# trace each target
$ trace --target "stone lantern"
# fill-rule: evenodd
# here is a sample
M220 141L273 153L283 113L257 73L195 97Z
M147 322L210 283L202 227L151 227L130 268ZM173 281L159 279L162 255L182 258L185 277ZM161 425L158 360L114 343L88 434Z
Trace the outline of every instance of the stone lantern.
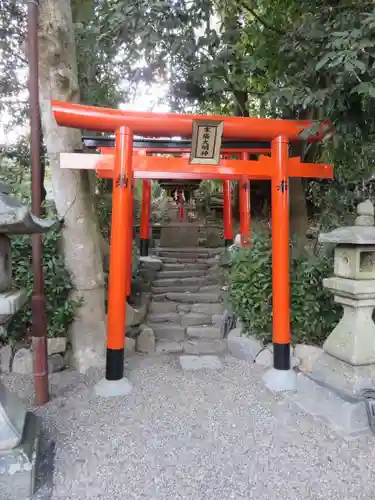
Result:
M36 464L38 459L40 427L36 416L32 413L27 411L25 404L15 395L8 391L0 380L0 499L19 500L29 499L34 494ZM37 218L30 213L27 207L9 195L10 187L0 182L0 324L6 333L5 325L11 318L27 301L27 291L15 289L12 285L12 270L11 249L9 235L43 233L52 227L55 221L48 221Z
M324 343L324 351L338 359L355 366L375 364L375 325L372 319L373 311L375 307L375 242L374 207L370 201L366 201L358 205L357 210L358 214L354 226L339 228L327 234L322 234L319 239L323 243L330 243L336 245L334 256L334 276L323 280L323 286L334 294L335 301L343 306L344 312L342 319Z

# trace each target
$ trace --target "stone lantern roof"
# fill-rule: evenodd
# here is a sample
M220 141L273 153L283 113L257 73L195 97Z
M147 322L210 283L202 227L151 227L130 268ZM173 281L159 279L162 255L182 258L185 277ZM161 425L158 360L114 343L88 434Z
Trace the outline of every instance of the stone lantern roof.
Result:
M47 232L55 223L55 221L41 219L33 215L30 211L28 207L18 200L10 195L10 189L8 185L0 181L0 234L30 234Z
M375 245L374 207L370 200L360 203L357 207L357 215L354 226L338 228L328 233L323 233L319 235L319 242L324 243L329 243L339 245Z

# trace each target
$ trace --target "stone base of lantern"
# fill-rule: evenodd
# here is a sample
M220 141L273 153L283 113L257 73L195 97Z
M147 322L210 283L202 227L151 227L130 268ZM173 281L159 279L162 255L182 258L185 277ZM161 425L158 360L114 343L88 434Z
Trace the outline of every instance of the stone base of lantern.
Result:
M297 376L297 391L294 393L285 393L285 397L292 401L304 411L309 414L321 420L325 423L340 436L346 439L351 439L361 434L369 432L369 424L364 401L358 398L348 396L342 392L337 391L332 387L323 384L313 380L314 374L299 373Z
M372 316L375 305L375 280L356 280L337 277L323 279L323 286L332 292L336 302L343 305L344 311L343 317L324 343L324 349L326 353L347 363L357 366L375 364L375 325L372 319Z
M40 435L40 425L37 417L33 414L28 412L26 416L21 441L15 448L9 450L5 450L0 451L0 498L10 500L29 500L33 495L35 491L35 484L36 470L38 463Z

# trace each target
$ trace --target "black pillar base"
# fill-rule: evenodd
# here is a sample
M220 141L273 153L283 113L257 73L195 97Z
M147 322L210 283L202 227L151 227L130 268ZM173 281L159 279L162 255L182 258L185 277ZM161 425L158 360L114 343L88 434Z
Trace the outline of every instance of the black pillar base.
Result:
M274 368L280 370L290 370L290 344L281 344L273 343L273 358Z
M141 237L140 242L140 256L148 256L149 250L149 239L142 239Z
M105 376L106 380L114 381L123 379L124 373L124 348L116 350L107 348L106 357L106 374Z
M225 247L228 247L232 245L233 243L233 239L225 239Z

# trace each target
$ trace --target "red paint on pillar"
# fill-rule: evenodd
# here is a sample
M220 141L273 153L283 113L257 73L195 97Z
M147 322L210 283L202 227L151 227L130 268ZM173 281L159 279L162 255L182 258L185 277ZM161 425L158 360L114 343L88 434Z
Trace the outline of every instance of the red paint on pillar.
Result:
M231 184L229 180L223 180L223 207L224 229L224 240L233 240L233 235L232 212L232 205L231 188Z
M107 343L107 349L119 350L125 347L126 306L127 290L131 273L131 261L129 261L129 249L132 243L132 232L130 214L132 210L132 169L133 135L129 127L120 127L116 132L116 146L113 185L111 231L108 302Z
M142 198L141 217L140 238L148 240L150 236L150 231L149 224L150 216L151 194L151 180L142 180Z
M131 203L128 212L128 217L129 237L127 241L127 261L130 262L130 271L127 278L127 296L129 296L131 292L132 274L132 257L133 251L132 253L133 247L133 204L134 182L132 178L131 187ZM126 215L125 218L126 220Z
M179 192L180 211L180 221L183 221L184 219L184 204L183 193L181 189Z
M290 329L290 290L289 267L289 199L287 170L288 156L288 140L284 137L278 137L272 141L272 158L274 159L276 167L276 172L272 180L272 275L273 297L273 342L277 344L289 344L291 340Z
M250 226L251 222L250 203L250 186L248 178L241 178L240 183L239 196L240 218L240 225L241 245L245 248L250 248ZM241 160L248 160L248 153L241 153Z

